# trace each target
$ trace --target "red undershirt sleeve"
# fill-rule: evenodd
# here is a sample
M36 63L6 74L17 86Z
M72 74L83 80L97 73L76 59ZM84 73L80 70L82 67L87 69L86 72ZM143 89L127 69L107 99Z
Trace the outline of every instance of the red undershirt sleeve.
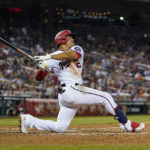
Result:
M81 56L81 54L77 52L75 52L78 58L78 60Z
M35 79L36 77L36 80L41 81L48 73L48 71L47 70L43 71L39 69L36 71Z

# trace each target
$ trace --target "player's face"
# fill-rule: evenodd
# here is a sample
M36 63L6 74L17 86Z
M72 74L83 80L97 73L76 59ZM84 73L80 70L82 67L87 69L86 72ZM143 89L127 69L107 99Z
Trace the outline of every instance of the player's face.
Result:
M68 36L68 40L66 44L67 44L70 49L73 45L74 47L74 39L70 36Z

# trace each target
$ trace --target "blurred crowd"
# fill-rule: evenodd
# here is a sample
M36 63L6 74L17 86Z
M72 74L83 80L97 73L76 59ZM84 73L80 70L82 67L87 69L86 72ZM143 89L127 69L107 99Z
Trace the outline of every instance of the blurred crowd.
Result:
M96 30L92 29L87 31L75 31L78 33L76 41L84 49L85 53L85 57L83 70L82 75L84 81L84 85L89 87L94 88L111 93L114 96L115 100L121 101L122 100L130 100L134 101L143 100L149 100L150 96L150 28L130 27L118 27L103 27ZM57 89L59 86L59 82L57 78L53 72L51 72L46 76L44 80L40 81L36 81L35 76L35 72L37 68L35 64L25 57L19 54L13 50L2 43L0 43L0 95L6 95L25 96L43 98L57 98ZM30 54L35 55L42 55L53 52L57 49L53 40L55 35L51 36L47 33L43 32L37 28L38 29L32 29L29 27L20 27L6 26L6 24L0 24L0 32L1 36L23 49Z

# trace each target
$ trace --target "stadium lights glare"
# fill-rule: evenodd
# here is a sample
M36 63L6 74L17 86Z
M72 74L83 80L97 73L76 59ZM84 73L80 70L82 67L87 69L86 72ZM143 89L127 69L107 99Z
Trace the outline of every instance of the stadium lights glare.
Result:
M119 19L122 21L124 20L124 17L122 16L121 15Z

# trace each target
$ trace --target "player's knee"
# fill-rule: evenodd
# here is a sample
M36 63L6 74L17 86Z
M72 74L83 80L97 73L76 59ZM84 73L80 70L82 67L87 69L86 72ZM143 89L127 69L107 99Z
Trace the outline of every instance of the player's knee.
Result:
M67 129L69 125L65 123L66 124L58 124L56 128L56 132L59 133L64 133L62 132L66 131L66 129Z
M56 132L58 133L62 133L66 130L63 128L57 128Z

